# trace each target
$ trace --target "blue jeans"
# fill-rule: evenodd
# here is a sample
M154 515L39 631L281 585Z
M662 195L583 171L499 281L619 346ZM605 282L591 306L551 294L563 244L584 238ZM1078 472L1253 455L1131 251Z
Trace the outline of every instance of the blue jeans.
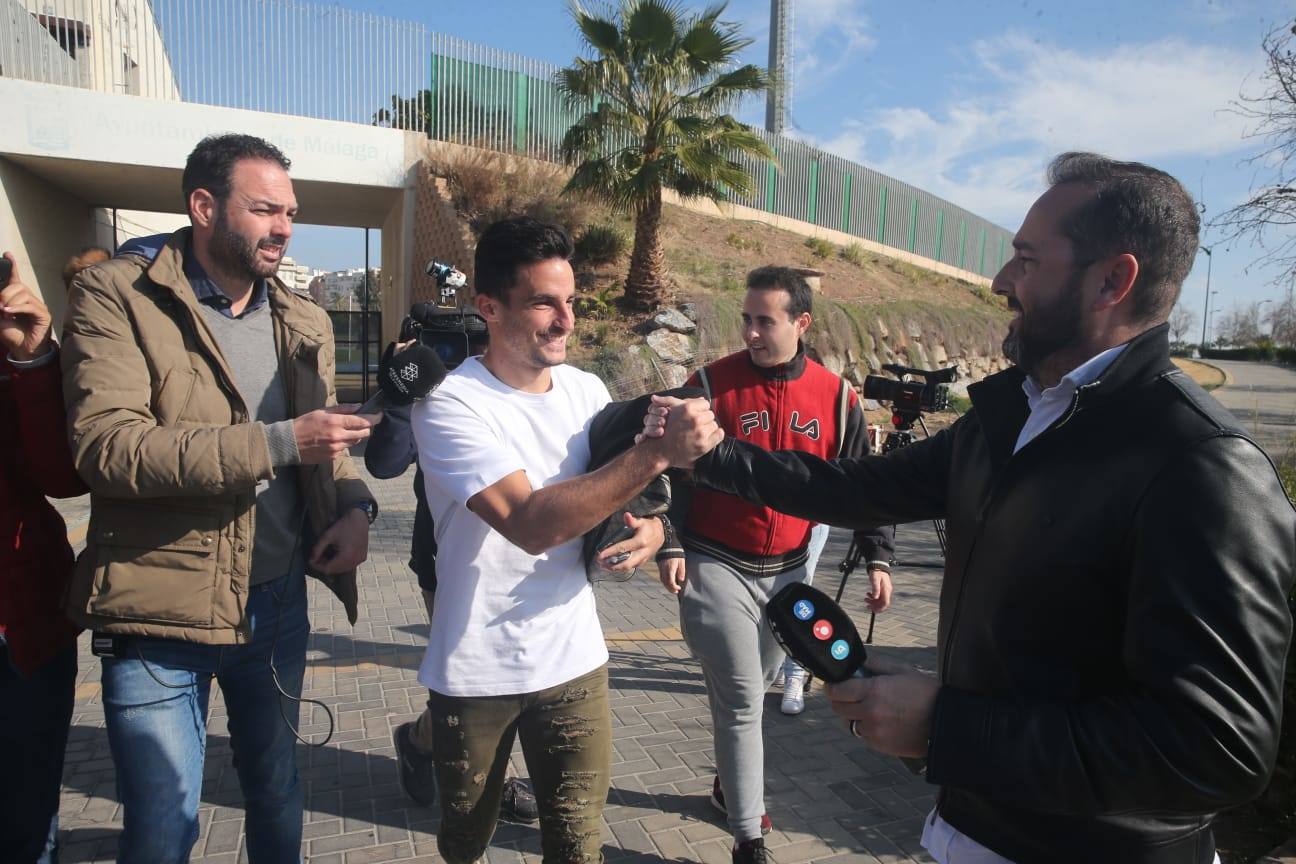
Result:
M124 826L118 842L118 862L165 864L187 862L198 833L197 812L202 784L208 704L212 677L218 681L227 707L230 741L246 809L245 825L248 860L254 864L283 864L300 861L304 797L297 773L295 751L299 704L280 695L271 673L271 662L285 693L300 697L309 629L304 575L291 575L255 586L249 590L247 614L252 640L244 645L218 646L163 639L129 638L125 657L103 658L103 696L109 741L116 770L117 791L124 810Z
M0 785L0 861L22 864L55 864L57 860L57 815L65 750L73 708L78 649L73 642L28 677L22 677L11 667L7 647L0 647L0 778L4 778Z

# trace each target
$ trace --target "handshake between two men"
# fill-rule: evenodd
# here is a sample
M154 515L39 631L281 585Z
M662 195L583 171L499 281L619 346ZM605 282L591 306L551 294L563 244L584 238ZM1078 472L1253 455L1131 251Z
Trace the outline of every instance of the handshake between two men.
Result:
M934 678L870 656L864 667L871 675L827 686L834 712L846 720L852 733L877 751L900 757L925 757L939 682ZM706 399L683 399L654 395L644 419L644 431L635 439L639 443L657 442L672 467L692 470L723 441L725 435ZM777 510L831 524L852 525L852 516L847 512L810 514L788 506L786 510L760 492L765 486L754 476L749 459L728 459L721 462L709 460L704 471L694 471L694 482L715 487ZM782 471L779 478L785 490L795 495L797 485L802 496L815 485L813 474L804 471ZM753 456L788 456L794 463L811 456L790 451L774 454L736 441L729 445ZM824 506L831 508L832 496L824 496Z

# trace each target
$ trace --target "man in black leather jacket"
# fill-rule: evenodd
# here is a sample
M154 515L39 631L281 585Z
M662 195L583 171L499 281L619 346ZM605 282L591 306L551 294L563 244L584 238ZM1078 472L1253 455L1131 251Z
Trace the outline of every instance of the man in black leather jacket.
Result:
M875 676L833 687L834 708L871 747L890 754L928 757L927 779L942 788L924 831L924 844L940 862L1119 862L1205 864L1215 860L1212 817L1261 793L1275 764L1284 664L1292 626L1287 600L1296 567L1296 515L1267 456L1224 409L1170 362L1166 321L1197 250L1199 223L1193 201L1177 181L1156 169L1087 154L1063 154L1050 166L1050 189L1033 205L993 286L1016 314L1003 348L1017 366L968 388L973 408L948 430L886 456L826 461L792 451L768 452L727 439L696 465L695 480L800 517L844 527L946 518L949 546L940 603L937 678L873 664ZM671 403L656 407L647 422L650 433L682 412Z

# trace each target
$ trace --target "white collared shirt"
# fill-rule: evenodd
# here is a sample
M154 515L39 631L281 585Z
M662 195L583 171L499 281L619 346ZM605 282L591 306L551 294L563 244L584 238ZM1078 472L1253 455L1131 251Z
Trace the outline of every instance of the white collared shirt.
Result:
M1043 389L1028 375L1024 380L1022 386L1027 398L1030 414L1019 435L1014 450L1014 454L1047 429L1065 413L1071 404L1078 388L1097 380L1127 346L1122 344L1099 353L1071 371L1054 387Z

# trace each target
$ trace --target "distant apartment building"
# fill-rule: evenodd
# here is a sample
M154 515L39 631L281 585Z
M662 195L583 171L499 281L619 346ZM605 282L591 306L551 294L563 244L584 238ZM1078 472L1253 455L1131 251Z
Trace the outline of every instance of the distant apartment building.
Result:
M300 294L312 294L311 287L313 280L323 272L319 270L313 270L308 265L298 263L292 257L286 256L281 259L279 268L276 275L290 290Z
M326 309L342 311L359 311L362 304L362 290L365 272L364 268L350 268L321 274L310 281L310 292L320 306ZM381 271L380 267L369 269L371 289L375 292L371 298L371 308L376 308L379 302L377 288Z

